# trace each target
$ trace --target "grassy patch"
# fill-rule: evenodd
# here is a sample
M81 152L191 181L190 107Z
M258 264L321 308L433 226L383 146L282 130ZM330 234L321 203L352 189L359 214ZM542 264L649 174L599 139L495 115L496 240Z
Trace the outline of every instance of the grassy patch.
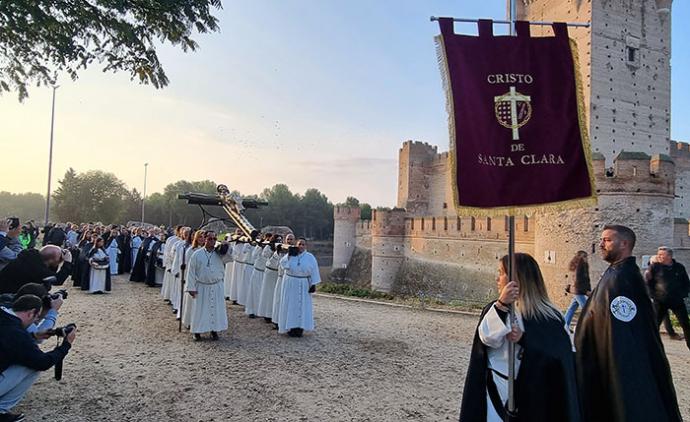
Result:
M392 300L396 298L393 295L364 288L360 288L354 287L348 284L323 282L318 285L318 292L362 298L381 300Z

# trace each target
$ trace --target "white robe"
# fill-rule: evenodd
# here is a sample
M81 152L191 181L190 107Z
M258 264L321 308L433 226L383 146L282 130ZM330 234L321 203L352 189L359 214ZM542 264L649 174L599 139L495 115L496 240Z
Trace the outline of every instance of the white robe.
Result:
M281 302L282 296L282 290L285 270L280 265L280 261L279 259L278 270L278 277L276 281L276 285L274 291L273 301L272 308L272 319L273 323L278 324L278 320L280 315Z
M100 260L109 256L103 249L99 249L89 258L89 264L91 265L89 277L89 293L102 292L106 292L106 278L107 276L106 271L109 271L109 269L100 269L95 267L96 263L93 261Z
M181 316L182 324L186 327L190 327L193 307L195 299L189 294L185 292L182 299L182 310L178 310L178 316ZM185 291L187 291L186 286L188 282L189 278L189 264L193 255L200 248L192 248L190 245L185 253L185 259L187 266L184 279L185 285Z
M197 295L193 303L190 329L192 333L203 333L211 331L225 331L228 327L228 319L224 296L224 286L223 282L224 270L224 263L220 255L214 251L208 251L203 247L194 252L190 260L186 291L196 291Z
M230 285L229 298L234 301L238 301L238 289L240 276L243 272L242 265L239 261L241 253L244 248L244 244L240 243L235 243L232 249L232 273L230 281Z
M245 306L245 314L250 315L255 315L257 314L260 295L261 284L265 268L266 258L262 257L264 249L263 247L256 245L253 250L251 260L253 264L251 274L249 278L246 303Z
M487 346L488 354L488 368L501 374L507 378L508 372L508 341L505 337L511 330L507 323L502 320L494 307L491 307L480 323L478 329L479 337L483 344ZM506 402L508 398L508 381L502 377L492 372L492 376L502 401ZM487 391L487 421L490 422L504 422L495 410ZM516 359L515 362L515 373L517 378L521 362L519 358L521 347L516 343L515 348ZM516 311L517 322L520 328L524 333L524 325L520 313Z
M133 267L136 260L140 246L143 241L141 237L139 236L135 236L131 239L130 243L131 247L131 261Z
M274 294L278 277L278 267L281 256L276 252L272 252L265 265L265 270L262 283L258 308L257 312L257 316L267 318L271 318L273 314L273 304Z
M251 265L249 265L253 248L249 243L245 243L241 249L239 254L238 261L240 264L237 275L237 280L236 278L238 296L237 301L240 305L245 305L246 301L247 289L247 284L245 280L247 272L247 267L251 272Z
M183 261L183 257L189 245L185 241L181 240L174 245L173 257L171 266L170 291L170 299L173 309L177 311L179 316L180 303L182 295L181 275L181 268Z
M163 266L165 269L161 291L161 295L164 300L171 300L171 285L173 281L171 280L172 276L171 268L175 250L175 245L181 240L177 237L171 237L166 240L164 247L163 256Z
M293 328L301 328L305 331L314 331L314 326L312 296L308 291L311 286L321 282L318 264L314 255L306 251L296 256L284 256L280 262L280 266L285 270L283 281L282 293L278 323L279 327L279 333L285 333Z
M226 298L231 298L231 293L233 281L234 268L235 264L234 259L234 250L235 242L231 242L229 246L228 252L226 256L226 261L224 275L224 293Z
M111 275L118 275L118 255L121 253L118 247L117 241L113 238L114 239L108 239L109 243L106 249L106 252L109 258L109 269Z

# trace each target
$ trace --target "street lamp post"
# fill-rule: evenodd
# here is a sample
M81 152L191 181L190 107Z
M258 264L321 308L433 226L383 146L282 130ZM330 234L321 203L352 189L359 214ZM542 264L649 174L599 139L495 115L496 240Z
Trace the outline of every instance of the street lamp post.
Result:
M52 99L51 125L50 134L49 158L48 169L47 193L46 197L45 218L45 226L47 226L49 221L50 200L51 192L52 165L53 145L54 124L55 108L55 102L56 90L60 86L53 86Z
M147 171L148 163L145 163L144 166L145 171L144 178L143 192L142 199L141 220L142 226L145 220L145 207L146 189L147 175Z

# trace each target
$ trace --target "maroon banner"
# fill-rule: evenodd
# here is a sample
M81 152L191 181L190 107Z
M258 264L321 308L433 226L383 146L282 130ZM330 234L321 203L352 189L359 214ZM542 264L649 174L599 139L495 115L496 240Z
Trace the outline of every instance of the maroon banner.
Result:
M441 34L437 39L441 69L447 94L456 207L462 213L462 208L507 210L551 204L566 208L569 201L594 201L594 191L591 177L590 150L576 61L565 24L553 24L554 37L530 37L528 22L516 22L517 36L493 36L493 21L483 20L479 21L479 36L455 35L451 18L440 18Z

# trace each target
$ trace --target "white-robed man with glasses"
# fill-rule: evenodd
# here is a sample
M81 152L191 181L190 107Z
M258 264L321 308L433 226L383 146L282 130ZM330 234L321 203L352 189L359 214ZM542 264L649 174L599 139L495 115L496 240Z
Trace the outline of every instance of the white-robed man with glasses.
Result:
M314 255L306 250L306 242L305 238L300 238L295 247L291 247L288 253L280 260L280 267L284 270L280 310L278 321L279 333L286 333L292 337L301 337L304 331L313 331L315 326L313 315L313 307L311 294L315 292L316 285L321 282L318 263Z
M185 290L194 298L190 328L196 342L202 339L200 334L210 332L212 340L218 340L218 332L228 330L228 319L224 296L224 265L223 256L227 253L229 245L225 242L216 247L217 237L215 232L207 231L205 239L204 247L195 251L190 260L188 270L187 282Z

